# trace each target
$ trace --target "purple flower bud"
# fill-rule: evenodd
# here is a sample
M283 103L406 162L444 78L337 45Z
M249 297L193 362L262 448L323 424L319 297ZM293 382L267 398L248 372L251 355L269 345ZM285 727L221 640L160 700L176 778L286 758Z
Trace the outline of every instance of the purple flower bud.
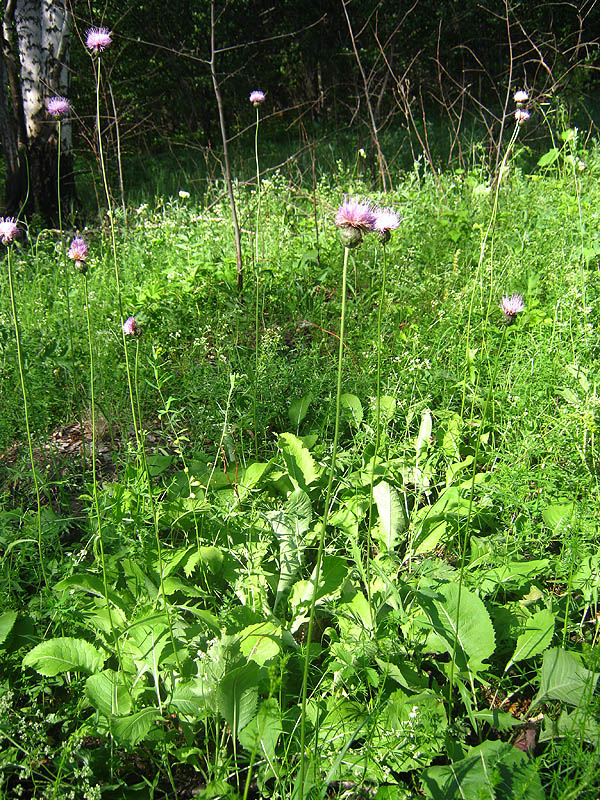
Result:
M0 217L0 239L4 245L10 245L16 237L20 234L15 218L11 217Z
M259 106L264 102L265 98L265 94L261 91L256 90L252 91L249 97L250 102L255 106Z
M84 275L87 271L87 267L86 263L88 256L88 245L82 238L76 237L71 243L70 247L67 253L68 257L74 260L76 269Z
M139 330L134 317L130 316L131 317L127 318L123 324L123 331L125 335L131 335L135 336L138 334Z
M67 98L61 96L57 96L48 99L46 102L46 109L49 114L54 117L60 117L68 114L71 110L71 104Z
M113 32L104 27L97 28L93 27L86 32L86 45L89 50L92 50L97 53L109 47L112 43L111 36Z
M530 119L530 112L525 109L518 108L514 113L515 119L518 124L521 124L525 122Z

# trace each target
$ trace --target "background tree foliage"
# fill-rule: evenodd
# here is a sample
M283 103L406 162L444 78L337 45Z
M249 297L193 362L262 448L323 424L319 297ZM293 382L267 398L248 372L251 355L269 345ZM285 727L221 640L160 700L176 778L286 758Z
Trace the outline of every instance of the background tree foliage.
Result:
M594 121L591 99L598 81L600 10L597 0L544 4L495 2L486 7L473 0L465 2L418 0L408 3L386 0L373 3L328 0L312 5L290 0L267 3L257 0L233 0L216 4L217 62L230 136L248 124L247 100L250 90L261 87L268 95L268 108L286 127L300 123L324 127L350 125L368 132L375 147L377 137L400 125L418 130L424 117L441 119L450 132L449 156L460 155L460 135L467 122L475 118L492 145L498 142L512 89L527 86L538 100L551 102L558 94L567 107L575 103ZM218 115L208 64L210 41L210 3L205 0L171 0L166 7L163 1L73 0L73 30L70 59L72 74L71 96L80 122L75 131L75 148L88 150L94 143L94 74L83 42L89 25L105 25L114 31L114 45L104 59L109 68L103 90L107 137L114 137L118 127L122 146L134 151L163 149L178 142L219 150Z

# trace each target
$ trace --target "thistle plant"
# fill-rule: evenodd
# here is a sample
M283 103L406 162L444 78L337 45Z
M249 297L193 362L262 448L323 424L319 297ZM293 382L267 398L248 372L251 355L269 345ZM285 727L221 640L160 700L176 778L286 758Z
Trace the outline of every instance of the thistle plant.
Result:
M383 252L381 276L381 282L377 321L377 364L376 387L376 426L375 447L373 455L370 488L370 497L372 500L376 466L380 446L381 428L381 387L382 319L386 288L387 254L386 246L391 237L391 232L398 229L401 220L397 213L391 208L376 208L375 213L375 220L372 226L382 247ZM369 563L370 565L372 501L369 506L367 541L367 561L366 578L368 601L371 609L371 592Z
M14 327L20 383L23 401L24 418L27 438L30 463L36 498L37 514L37 541L42 575L45 586L49 588L45 567L42 542L41 506L40 490L34 458L29 416L28 399L24 375L20 331L14 289L11 260L11 252L13 244L20 233L16 219L12 217L0 217L0 240L7 248L7 267L10 301Z
M118 635L114 624L109 593L105 556L102 523L98 495L98 486L96 456L96 412L95 389L94 356L88 285L88 259L89 249L85 240L77 236L72 242L67 254L74 262L77 272L82 275L84 283L84 291L85 311L88 339L90 394L91 429L92 435L91 458L92 480L92 500L96 521L97 532L96 537L102 572L103 588L110 627L115 647L115 651L120 669L122 663ZM85 441L82 430L82 445L85 449Z
M255 367L253 401L253 418L255 449L255 454L258 459L257 411L257 405L259 361L259 301L260 279L259 244L259 230L261 206L261 189L258 144L258 140L260 116L260 107L266 98L262 91L255 90L250 93L249 100L256 109L255 140L255 148L257 209L256 216L254 257L255 263Z
M316 600L321 573L326 529L328 520L335 470L339 437L341 401L342 371L346 307L346 294L348 257L351 249L358 247L363 242L363 234L374 230L376 216L370 204L357 198L353 199L345 198L344 203L339 207L335 217L335 222L340 240L344 247L342 278L340 324L337 372L335 418L331 462L325 496L324 508L318 545L308 623L302 683L300 729L300 765L298 797L304 797L305 763L306 708L307 700L308 676L310 661L310 645L312 637Z
M65 292L67 311L67 324L71 370L71 377L73 388L78 384L75 372L75 365L72 318L70 304L70 282L66 246L64 236L62 214L61 179L62 131L62 119L70 114L72 110L70 101L62 96L53 96L46 101L46 112L57 121L57 199L60 245L61 249L61 258L64 275ZM84 477L86 472L85 455L85 448L82 448L82 464ZM83 421L80 415L80 428L83 433Z

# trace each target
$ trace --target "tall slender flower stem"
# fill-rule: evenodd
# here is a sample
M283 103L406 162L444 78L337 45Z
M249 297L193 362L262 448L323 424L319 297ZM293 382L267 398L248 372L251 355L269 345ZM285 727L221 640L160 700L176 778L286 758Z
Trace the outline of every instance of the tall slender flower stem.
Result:
M337 382L334 435L330 471L326 491L325 502L316 562L314 570L314 578L306 641L306 651L303 672L300 729L300 751L299 798L304 798L306 713L308 678L310 659L310 646L313 629L316 603L322 563L325 537L333 486L339 437L342 378L342 368L345 324L347 272L349 248L345 246L344 251L342 282L342 301L340 319L340 330L337 371Z
M139 431L136 430L136 437L140 445L139 450L139 457L146 480L150 505L152 514L157 552L157 556L161 594L171 641L176 662L181 674L181 665L177 651L169 605L164 585L164 569L162 555L162 547L160 539L159 516L159 511L155 502L152 483L145 451L144 433L141 427ZM135 394L138 411L138 419L141 419L141 413L139 395L138 373L139 355L139 339L136 339L135 368Z
M29 419L28 401L23 370L20 335L12 275L11 260L11 249L10 244L7 248L7 265L10 299L14 325L17 354L17 359L23 400L24 414L29 454L37 506L38 549L43 580L47 590L49 586L45 569L42 541L41 508L40 491L34 459L31 433Z
M488 239L494 227L497 215L500 187L508 159L518 136L519 128L519 123L517 123L505 152L495 183L494 197L491 215L481 244L476 276L479 280L481 294L483 294L483 279L481 271L486 252ZM475 279L471 295L468 315L465 357L465 372L463 380L463 388L460 415L463 419L466 398L467 376L470 360L471 324L474 302L476 281ZM490 308L494 282L490 280L490 291L487 308L486 318Z
M502 332L501 340L496 352L496 358L482 415L481 426L475 444L469 491L469 499L465 526L462 538L459 542L460 548L460 561L458 587L456 620L454 630L455 631L451 658L448 691L449 717L451 716L455 675L456 654L458 646L462 591L466 559L466 552L469 539L478 462L482 430L485 423L492 398L500 361L500 356L502 352L507 328L505 326Z
M260 114L259 107L257 103L256 108L255 147L257 206L255 233L255 246L254 250L255 268L255 364L254 381L253 404L253 424L254 430L255 452L256 457L258 460L257 406L257 401L259 373L259 303L260 281L259 242L259 229L260 223L261 201L260 169L259 164L258 141Z
M77 396L77 383L76 366L73 339L73 329L70 302L70 290L69 269L67 259L67 252L63 229L61 187L61 166L62 134L61 119L59 116L58 123L57 179L57 197L59 230L62 264L64 272L66 304L67 308L67 324L71 369L71 380L75 390L75 399ZM85 448L83 445L81 449L83 481L85 485L86 473L86 461ZM84 434L83 416L78 408L79 423L83 442Z
M122 662L118 635L114 623L109 595L108 582L103 541L102 526L102 520L99 507L96 462L96 432L95 399L94 355L93 350L87 274L84 274L85 307L87 327L90 370L90 393L92 440L91 462L92 470L92 497L97 526L97 539L101 563L104 594L111 631L119 666L122 670Z
M386 286L387 254L386 245L382 244L383 251L381 285L377 321L377 363L376 386L376 424L375 447L373 455L370 487L367 538L366 565L367 598L373 623L374 617L371 605L370 564L372 511L373 505L372 501L376 467L380 444L381 432L381 366L382 344L381 334L383 310L385 298Z
M96 101L96 122L98 134L98 142L101 171L110 224L111 242L116 286L123 347L124 351L130 403L138 450L140 446L131 372L127 347L123 325L124 319L117 253L114 221L103 150L100 114L100 91L101 59L98 55L97 62Z

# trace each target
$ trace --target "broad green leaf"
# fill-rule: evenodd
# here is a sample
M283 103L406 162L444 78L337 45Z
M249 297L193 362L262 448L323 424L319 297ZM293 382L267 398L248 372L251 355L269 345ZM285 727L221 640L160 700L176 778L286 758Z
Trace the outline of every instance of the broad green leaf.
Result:
M572 654L556 646L544 653L541 671L539 691L531 705L530 710L540 703L547 699L559 700L572 705L579 705L581 701L591 696L595 689L600 673L589 670Z
M515 662L530 658L541 653L549 647L554 634L555 616L549 609L542 609L528 619L525 628L518 638L514 652L504 671L506 672Z
M348 393L340 395L340 401L342 412L346 418L350 418L358 428L363 420L363 410L362 405L359 399L356 395Z
M484 709L480 711L474 711L471 715L473 720L486 722L491 727L501 731L507 731L521 724L521 720L517 719L510 714L499 710L496 707L491 709Z
M277 511L267 512L267 516L279 544L279 556L280 574L276 591L275 608L284 595L291 587L298 575L303 561L303 553L306 546L305 535L309 528L312 518L312 509L309 497L303 489L299 488L291 493L284 507Z
M282 433L279 438L279 444L290 478L295 486L307 490L307 487L317 479L318 473L313 457L299 438L290 433Z
M557 160L559 156L559 150L556 148L551 148L537 160L537 166L544 167L549 166Z
M233 669L225 674L218 685L217 696L218 710L226 720L235 736L253 719L256 713L258 694L258 687L260 667L253 661L249 661L247 664Z
M573 515L574 506L571 502L567 504L554 504L544 509L542 516L544 522L555 534L564 531L565 527L569 524Z
M252 660L261 666L279 654L281 642L281 627L269 621L265 621L245 627L239 634L241 651L247 658Z
M197 678L187 681L178 681L172 696L169 701L169 707L181 714L191 717L203 717L207 710L212 710L214 703L214 687L212 683L202 678Z
M397 664L386 662L378 658L374 659L385 677L390 678L395 681L409 691L419 691L426 688L428 684L428 677L424 674L419 674L410 663L404 661L397 665Z
M93 596L105 598L104 584L101 578L95 575L87 573L72 575L58 582L53 588L57 591L67 591L73 589L78 589L87 593ZM111 603L126 614L128 609L121 597L115 592L109 589L108 596Z
M461 416L456 412L449 421L443 436L442 443L442 448L445 454L450 458L454 460L460 461L460 443L463 425Z
M348 565L345 559L339 556L324 556L320 573L316 602L337 592L345 583L348 572ZM310 579L299 581L294 585L290 599L291 605L295 607L302 605L307 605L311 602L316 575L314 569Z
M379 536L374 530L373 534L380 544L384 546L387 551L392 551L398 546L401 534L407 529L408 520L404 504L397 490L384 480L373 486L373 494L379 514L380 524L380 531Z
M550 563L550 559L538 559L523 562L511 561L499 567L481 568L474 573L477 577L476 585L480 593L484 596L495 592L499 589L516 591L528 588L534 578L545 575Z
M101 670L105 659L103 655L91 644L85 640L68 637L61 637L43 641L34 648L23 658L23 667L31 666L42 675L52 676L69 671L80 671L93 674Z
M120 676L114 670L108 669L87 678L85 686L85 693L94 707L106 717L121 716L128 714L131 710L131 698Z
M572 739L578 739L591 745L597 750L600 746L600 726L594 717L585 709L578 708L570 712L563 708L558 720L553 720L549 715L544 715L544 722L538 740L541 743L557 738L568 736Z
M426 455L432 431L432 418L430 412L427 410L423 412L419 432L416 440L415 447L417 461L422 460Z
M123 744L134 746L142 740L154 726L155 721L161 719L161 715L157 709L153 707L148 707L131 715L112 720L111 731L116 740Z
M274 462L271 461L267 462L255 462L249 465L246 469L239 472L237 478L237 488L239 503L243 502L250 492L257 487L261 480L272 468Z
M146 457L149 474L153 477L160 475L168 469L174 461L176 457L172 456L159 454L151 454Z
M480 745L469 749L467 756L446 766L430 767L422 772L423 787L428 800L544 800L545 796L537 771L526 754L509 743L498 741L487 741Z
M273 761L276 755L275 751L278 739L283 732L281 713L277 700L272 697L262 702L255 718L240 731L239 738L240 743L246 750L258 753L260 757L266 757L269 761Z
M300 398L295 398L291 403L288 412L289 419L292 426L298 429L300 425L305 418L312 400L312 396L310 393Z
M9 611L0 615L0 645L4 642L9 634L17 618L17 612L13 611Z
M419 602L427 614L433 627L433 631L428 638L427 646L437 652L447 652L452 655L456 641L456 660L460 669L467 668L475 672L483 668L483 661L489 658L495 650L495 633L489 614L482 600L475 594L463 586L460 592L458 583L448 583L440 586L437 591L442 598L429 601L419 593Z

